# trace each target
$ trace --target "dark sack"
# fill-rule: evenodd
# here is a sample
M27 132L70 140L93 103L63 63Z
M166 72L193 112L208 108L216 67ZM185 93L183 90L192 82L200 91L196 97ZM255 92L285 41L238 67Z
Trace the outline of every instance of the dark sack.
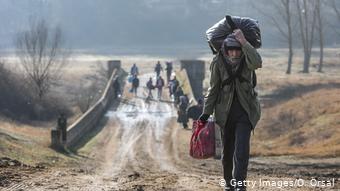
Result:
M245 17L240 17L227 15L224 19L221 20L206 31L206 34L209 45L215 55L218 51L219 51L225 38L230 34L236 29L241 29L244 34L245 37L250 44L255 48L260 48L261 46L261 35L259 26L258 21L251 18Z
M190 147L190 156L197 159L205 159L216 156L215 155L215 129L214 125L215 125L213 121L203 122L199 120L195 120L193 124L193 133L191 138Z

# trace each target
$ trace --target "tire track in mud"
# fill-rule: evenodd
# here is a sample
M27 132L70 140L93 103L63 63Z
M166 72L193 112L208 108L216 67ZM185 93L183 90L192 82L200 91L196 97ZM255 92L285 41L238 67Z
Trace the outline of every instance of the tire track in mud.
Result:
M147 190L154 190L174 188L177 190L191 190L199 185L198 183L210 185L212 183L217 184L219 175L218 171L214 171L212 176L209 167L202 168L192 165L184 158L180 156L179 150L180 145L178 145L181 128L177 125L175 125L176 109L168 103L154 100L148 103L143 99L147 93L145 88L136 97L131 99L124 103L114 112L108 114L111 118L119 121L123 134L119 142L120 147L112 158L112 163L117 165L111 169L112 176L125 177L117 180L120 184L117 189L130 189L137 185L141 185L145 186ZM140 77L141 84L145 83L149 75L145 75Z
M178 177L175 173L180 173L172 161L172 157L166 151L166 138L171 132L171 128L168 127L171 118L175 116L173 106L167 103L153 100L148 103L147 104L143 98L147 93L144 88L144 91L139 92L138 97L133 98L124 103L118 108L116 112L109 112L107 116L110 116L111 119L119 121L119 125L122 132L122 135L119 141L119 148L112 158L111 162L115 166L105 173L110 173L115 177L125 177L117 181L122 182L116 189L130 189L139 184L145 185L149 188L154 189L161 189L170 184L176 184ZM148 74L140 77L141 84L146 83ZM130 181L126 177L131 177ZM156 183L158 185L151 185Z

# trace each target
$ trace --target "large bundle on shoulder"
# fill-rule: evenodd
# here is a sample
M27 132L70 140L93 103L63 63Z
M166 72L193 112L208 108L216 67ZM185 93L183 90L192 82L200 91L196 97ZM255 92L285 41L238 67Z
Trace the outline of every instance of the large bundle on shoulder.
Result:
M241 29L244 34L244 35L247 40L252 46L256 48L260 48L261 46L261 35L259 26L258 21L251 18L245 17L240 17L227 15L227 16L214 25L206 31L206 34L209 45L214 54L216 54L220 49L222 45L224 39L236 29Z

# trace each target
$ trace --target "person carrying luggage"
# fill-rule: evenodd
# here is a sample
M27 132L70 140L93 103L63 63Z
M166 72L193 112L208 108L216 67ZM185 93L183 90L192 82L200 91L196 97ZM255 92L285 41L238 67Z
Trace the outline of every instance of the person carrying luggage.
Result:
M242 191L246 190L246 185L241 184L235 188L232 187L231 182L233 180L238 182L242 182L246 180L249 157L251 131L254 129L261 116L261 110L257 94L254 88L253 79L254 70L262 67L262 60L260 55L257 51L246 39L243 33L240 29L235 29L233 34L229 34L223 42L221 49L214 58L210 66L211 75L210 80L210 86L205 97L203 113L199 119L203 121L207 121L210 115L214 113L216 122L221 128L222 146L223 144L222 155L222 161L224 178L227 184L224 190L233 190Z

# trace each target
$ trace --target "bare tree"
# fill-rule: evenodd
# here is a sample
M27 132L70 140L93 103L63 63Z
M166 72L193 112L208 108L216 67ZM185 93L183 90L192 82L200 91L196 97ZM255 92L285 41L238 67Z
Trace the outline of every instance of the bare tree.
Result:
M300 29L300 33L301 41L303 46L304 54L303 73L309 73L309 68L311 56L311 53L313 45L314 33L316 20L315 5L315 0L297 0L296 2L297 8L298 18Z
M323 28L322 13L321 15L322 4L320 0L316 0L316 4L315 8L318 22L317 29L318 27L319 38L320 52L320 56L318 68L318 72L322 72L323 62L323 53L324 43Z
M335 14L336 19L340 22L340 2L338 1L332 0L328 0L330 1L325 1L325 3L328 7L328 8L332 9ZM327 24L331 26L334 31L339 35L340 35L340 33L338 25L330 22L327 22Z
M337 2L336 4L335 0L332 0L331 3L333 9L336 14L339 21L340 21L340 9L339 11L340 7L339 9Z
M55 84L60 77L61 76L61 72L65 65L67 56L66 52L61 49L62 37L62 32L59 26L53 29L49 28L44 20L41 20L37 22L31 21L28 29L18 34L16 38L17 55L20 59L20 63L28 79L28 83L33 92L33 96L40 101L50 90L51 86Z
M265 16L270 19L271 22L275 28L279 31L281 35L287 43L288 45L289 50L288 57L288 63L286 73L289 74L291 73L291 69L293 57L293 49L292 18L292 11L291 0L282 0L278 1L270 1L265 1L265 3L269 3L274 9L273 13L276 15L262 11L262 8L257 8L258 11ZM256 5L252 6L256 8ZM285 24L280 24L283 23Z

